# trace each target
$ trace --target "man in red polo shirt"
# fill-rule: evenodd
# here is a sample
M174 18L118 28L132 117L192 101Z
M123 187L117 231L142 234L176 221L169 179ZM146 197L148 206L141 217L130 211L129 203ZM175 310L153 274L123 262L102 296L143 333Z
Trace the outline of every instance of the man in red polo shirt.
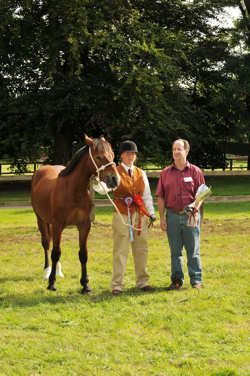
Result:
M200 185L205 183L202 171L196 166L188 162L187 158L190 148L188 141L181 139L177 139L172 146L172 151L174 160L173 164L163 169L160 176L156 192L158 199L158 206L160 218L160 223L162 231L166 231L171 252L171 278L172 282L168 288L168 290L180 289L184 283L183 258L182 254L184 245L187 253L187 264L191 284L193 288L200 288L202 285L202 270L200 258L200 214L199 209L202 204L202 201L196 204L193 213L188 215L184 212L184 208L194 202L197 191ZM197 226L189 226L189 215L193 215L198 216L198 222Z

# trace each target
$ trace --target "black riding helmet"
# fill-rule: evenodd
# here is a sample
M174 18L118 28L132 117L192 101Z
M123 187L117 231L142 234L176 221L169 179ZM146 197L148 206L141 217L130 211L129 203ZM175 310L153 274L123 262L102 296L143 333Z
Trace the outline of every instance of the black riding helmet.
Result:
M124 152L133 152L138 153L137 145L135 144L136 143L130 140L126 140L126 141L121 142L120 146L120 150L119 151L120 155Z

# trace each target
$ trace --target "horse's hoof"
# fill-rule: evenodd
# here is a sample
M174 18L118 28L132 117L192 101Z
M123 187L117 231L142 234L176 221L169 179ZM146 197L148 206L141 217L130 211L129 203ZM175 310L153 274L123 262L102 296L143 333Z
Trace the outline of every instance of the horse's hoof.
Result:
M91 289L87 286L88 287L84 287L81 291L82 294L90 294L91 293Z
M56 291L56 287L53 285L49 285L47 288L47 289L52 291Z

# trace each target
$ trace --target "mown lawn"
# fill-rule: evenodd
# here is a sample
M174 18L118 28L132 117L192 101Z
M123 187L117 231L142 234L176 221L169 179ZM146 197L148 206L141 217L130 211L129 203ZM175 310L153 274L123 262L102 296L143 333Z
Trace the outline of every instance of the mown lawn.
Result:
M77 233L74 228L66 229L63 236L61 260L65 277L57 280L57 292L46 290L47 282L42 279L44 261L35 219L31 209L0 209L1 262L0 289L0 376L63 375L100 376L199 376L249 376L249 344L248 340L250 221L250 202L245 203L206 204L205 217L202 230L201 253L204 277L204 287L201 291L190 288L187 273L184 287L179 291L166 292L165 288L170 281L170 256L165 234L161 232L158 223L150 233L148 269L151 277L151 283L157 288L154 293L142 293L134 288L134 273L131 256L128 262L126 277L126 289L122 295L113 297L109 290L112 272L112 232L111 227L112 207L96 208L96 223L92 227L88 243L89 253L88 271L93 294L86 296L80 295L80 265L78 259Z

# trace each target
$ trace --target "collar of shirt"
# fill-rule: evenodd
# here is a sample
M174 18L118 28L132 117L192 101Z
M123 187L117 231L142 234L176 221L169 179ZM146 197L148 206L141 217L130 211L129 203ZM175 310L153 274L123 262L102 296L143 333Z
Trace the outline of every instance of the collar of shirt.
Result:
M186 162L186 165L182 171L186 169L186 168L190 168L190 164L187 160ZM177 167L176 168L174 161L171 166L172 170L173 168L178 170Z
M129 167L122 162L121 164L124 169L125 169L128 175L128 171L130 168L131 172L131 176L133 176L133 171L134 165L133 165L130 167Z

